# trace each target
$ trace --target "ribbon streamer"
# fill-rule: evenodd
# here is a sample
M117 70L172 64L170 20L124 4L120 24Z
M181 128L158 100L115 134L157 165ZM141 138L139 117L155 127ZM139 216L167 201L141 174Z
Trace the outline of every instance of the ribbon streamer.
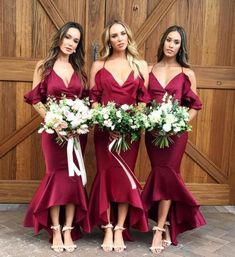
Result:
M114 139L109 145L108 147L109 151L115 159L116 159L123 169L129 180L131 185L132 189L136 189L137 187L136 183L137 184L139 185L137 186L141 188L141 186L138 181L134 174L126 163L124 159L122 158L120 154L116 154L118 155L118 157L112 152L112 148L115 143L118 139Z
M80 142L79 138L70 138L68 139L67 148L67 154L68 166L68 170L69 176L74 176L75 173L82 178L82 182L83 186L85 186L87 182L86 172L84 163L81 149ZM73 157L73 152L74 150L79 166L79 168L78 168L74 162ZM80 170L78 169L80 168Z

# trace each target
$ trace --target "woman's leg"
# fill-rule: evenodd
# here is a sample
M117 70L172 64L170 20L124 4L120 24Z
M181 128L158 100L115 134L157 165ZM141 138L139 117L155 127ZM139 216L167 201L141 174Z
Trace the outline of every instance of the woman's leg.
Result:
M114 248L116 252L121 252L126 248L124 242L122 233L123 233L124 228L124 224L128 211L129 205L126 203L119 203L118 206L118 221L114 229L115 233L114 234Z
M158 209L158 215L157 213L158 218L158 222L157 227L161 229L164 229L164 227L167 217L170 208L171 202L171 200L162 200L159 202ZM162 231L160 230L155 230L153 237L152 244L153 249L155 247L162 247ZM155 252L158 253L157 249L156 248ZM162 248L158 248L160 249Z
M113 247L113 227L111 223L110 222L110 204L109 207L107 210L107 212L108 224L105 224L101 227L104 229L105 233L102 245L101 246L105 252L109 252L112 251Z
M58 246L63 246L63 244L61 232L61 228L59 222L60 206L52 206L50 209L50 215L52 223L53 236L53 240L52 245L55 246L54 250L58 252L59 252L63 251L63 247L55 247Z
M72 226L74 218L75 212L75 205L73 204L67 204L65 207L65 221L63 234L64 238L64 245L67 246L73 246L74 244L71 235Z

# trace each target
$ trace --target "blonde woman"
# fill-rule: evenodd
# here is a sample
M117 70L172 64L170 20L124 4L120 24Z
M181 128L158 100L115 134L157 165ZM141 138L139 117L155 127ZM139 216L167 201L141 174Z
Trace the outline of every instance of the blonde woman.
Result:
M44 156L46 169L46 173L38 189L33 198L25 217L24 226L29 227L34 227L36 234L42 229L46 229L52 237L52 249L57 252L61 252L65 250L69 252L73 252L77 246L72 242L80 237L80 228L89 233L89 225L87 211L87 197L80 176L69 177L66 144L62 147L56 143L57 134L49 134L43 131L42 136L42 148ZM73 22L68 22L61 27L55 34L47 57L38 63L35 70L33 80L33 89L25 95L25 101L33 106L40 115L45 118L46 111L45 104L48 96L53 96L60 100L62 94L71 99L78 97L82 98L86 89L86 76L84 69L83 29L80 24ZM86 141L86 136L82 135L80 139L82 150L85 151Z
M139 188L132 189L130 180L118 161L112 155L108 148L112 138L118 137L117 133L109 133L95 128L94 139L95 143L97 166L97 173L92 186L89 203L89 213L91 226L98 225L104 230L104 239L101 246L105 252L113 251L121 252L126 248L123 237L130 239L126 229L132 227L144 231L148 230L147 223L140 196ZM90 97L94 108L100 103L105 105L110 101L114 101L118 106L124 104L146 104L149 100L146 88L148 81L148 70L146 62L139 59L137 49L130 28L122 21L115 20L108 25L104 30L102 37L103 47L101 50L101 58L92 65L90 81ZM136 161L139 145L139 141L131 144L131 148L127 151L121 152L121 156L132 171L128 174L135 179L133 173Z

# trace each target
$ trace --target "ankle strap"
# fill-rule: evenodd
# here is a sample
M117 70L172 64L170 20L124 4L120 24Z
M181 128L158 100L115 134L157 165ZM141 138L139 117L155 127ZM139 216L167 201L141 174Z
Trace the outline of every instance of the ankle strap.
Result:
M57 231L60 230L61 226L59 225L57 225L53 226L53 224L50 228L53 230Z
M110 223L109 223L105 225L101 225L101 227L102 229L113 228L113 225Z
M157 226L155 226L151 229L154 231L166 232L165 231L165 229L164 228L160 228Z
M170 226L170 222L168 220L167 222L166 220L165 225Z
M116 225L114 229L114 231L118 230L122 230L122 231L126 229L126 228Z
M69 230L71 230L75 228L70 226L65 226L62 228L62 232Z

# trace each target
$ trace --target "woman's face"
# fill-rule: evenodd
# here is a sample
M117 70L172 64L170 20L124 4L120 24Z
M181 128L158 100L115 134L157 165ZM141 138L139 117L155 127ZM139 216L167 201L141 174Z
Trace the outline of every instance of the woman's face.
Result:
M120 24L117 23L111 26L109 35L110 37L110 43L113 49L113 51L115 51L119 52L123 51L127 48L128 42L128 36L126 31L124 27Z
M164 43L164 49L163 47L164 54L165 56L170 57L175 57L179 51L181 44L181 37L178 31L173 31L168 34Z
M79 30L76 28L69 28L64 37L62 40L60 47L61 52L65 54L66 55L70 55L74 53L77 47L80 40L81 35Z

